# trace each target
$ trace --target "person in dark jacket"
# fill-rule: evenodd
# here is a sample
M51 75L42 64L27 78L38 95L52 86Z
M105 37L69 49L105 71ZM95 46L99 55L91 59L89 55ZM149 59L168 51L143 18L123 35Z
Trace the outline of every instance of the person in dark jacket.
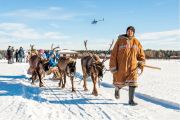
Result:
M12 57L11 62L14 63L14 50L15 52L14 47L11 48L11 53Z
M19 58L18 49L16 49L15 54L16 62L19 62Z
M11 64L11 58L12 60L11 51L11 46L8 46L7 52L6 55L7 61L8 59L8 64Z
M21 46L18 52L19 58L19 62L21 62L22 64L22 60L24 57L24 51L22 47Z

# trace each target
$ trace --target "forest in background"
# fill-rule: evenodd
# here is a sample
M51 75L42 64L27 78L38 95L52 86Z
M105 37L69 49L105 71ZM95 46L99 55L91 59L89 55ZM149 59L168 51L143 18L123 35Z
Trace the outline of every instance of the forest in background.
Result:
M145 54L147 59L180 59L180 51L170 50L156 50L146 49L148 50L144 50ZM77 50L77 52L79 52L78 56L80 57L84 54L82 53L86 53L88 52L97 54L102 58L106 55L108 58L110 55L110 51L100 50L87 50L89 51L83 50ZM6 50L0 50L0 59L1 59L5 58Z

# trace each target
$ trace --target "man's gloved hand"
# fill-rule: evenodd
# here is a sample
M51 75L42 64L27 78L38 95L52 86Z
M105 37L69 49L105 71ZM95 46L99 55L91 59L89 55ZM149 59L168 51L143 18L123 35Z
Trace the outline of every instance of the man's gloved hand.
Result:
M137 66L140 70L141 68L142 73L143 72L144 66L144 62L140 61L139 61Z

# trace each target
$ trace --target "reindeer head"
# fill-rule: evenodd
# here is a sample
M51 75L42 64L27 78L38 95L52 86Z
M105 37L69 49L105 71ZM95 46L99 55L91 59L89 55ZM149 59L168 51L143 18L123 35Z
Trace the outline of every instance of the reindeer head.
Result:
M93 61L91 65L91 68L92 66L95 71L96 74L97 72L98 77L101 78L102 78L105 71L107 71L107 69L105 67L104 63L107 59L107 55L105 53L105 57L101 63L100 58L98 55L94 54L92 54L88 52L89 56L90 58L91 56L92 61ZM114 42L114 39L110 45L108 52L109 53L112 46ZM85 39L84 44L86 50L87 52L87 39L86 41Z
M105 62L97 61L92 63L92 67L97 71L98 77L99 78L103 78L104 68L105 68L104 63Z

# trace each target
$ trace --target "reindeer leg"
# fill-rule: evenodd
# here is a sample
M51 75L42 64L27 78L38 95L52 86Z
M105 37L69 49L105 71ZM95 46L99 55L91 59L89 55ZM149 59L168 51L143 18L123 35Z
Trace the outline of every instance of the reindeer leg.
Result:
M59 83L59 87L61 87L62 81L62 77L60 77Z
M91 75L91 76L93 83L93 90L92 94L96 96L98 96L98 93L96 87L97 77L93 75Z
M73 79L74 79L73 75L71 78L72 90L72 92L75 92Z
M59 85L59 87L61 87L62 79L62 73L60 72Z
M83 75L84 86L83 84L84 91L85 91L89 90L87 88L87 79L86 81L87 76L85 75Z
M34 81L36 80L36 73L34 71L32 74L32 80L31 84L34 85L35 85Z
M66 74L64 72L64 83L62 87L63 88L65 88L66 80Z
M34 80L35 82L34 77L32 74L32 80L31 84L34 85L35 85Z
M37 71L37 72L39 79L39 87L43 87L44 85L42 81L42 76L39 69L38 71Z
M91 77L93 84L93 89L92 93L94 96L95 92L94 87L95 89L94 84L95 84L94 81L94 76L92 74Z
M58 70L60 74L59 83L58 82L59 87L61 87L62 77L62 73L58 65Z
M64 85L64 74L62 74L62 89Z
M95 78L95 82L94 86L95 96L98 96L98 92L96 87L97 79L97 75Z

